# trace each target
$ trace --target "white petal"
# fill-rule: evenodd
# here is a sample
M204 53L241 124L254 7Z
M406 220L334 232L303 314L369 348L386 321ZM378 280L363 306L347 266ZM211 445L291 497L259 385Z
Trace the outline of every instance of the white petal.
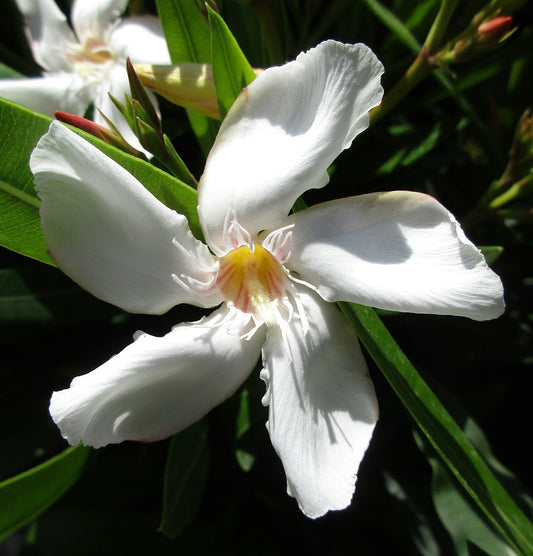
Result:
M327 168L344 148L348 148L355 136L368 126L368 111L380 102L382 95L380 77L383 72L382 65L369 48L362 44L346 45L332 41L327 41L299 56L296 60L283 66L267 69L239 96L223 122L214 146L210 154L199 187L199 211L204 230L217 247L223 248L222 233L226 212L219 207L228 207L235 211L237 219L252 235L261 230L275 228L288 213L296 198L308 189L322 187L328 182Z
M76 74L58 73L39 77L0 80L0 96L22 105L28 108L45 114L52 117L55 111L59 110L80 116L84 114L91 100L87 96L87 92L81 80Z
M154 16L147 15L128 18L121 22L113 32L110 38L110 43L117 56L124 60L129 57L132 62L140 63L163 64L170 64L171 62L166 42L159 19Z
M292 252L288 266L299 273L303 279L313 284L324 299L350 301L383 309L422 313L466 316L480 321L498 317L504 310L503 289L500 279L487 265L482 254L467 238L452 214L430 196L418 193L398 191L365 195L324 203L290 216L285 224L294 223Z
M305 334L300 322L294 319L283 328L269 327L263 353L265 369L261 376L267 383L268 390L266 398L270 404L268 428L273 445L281 459L287 476L288 493L296 498L301 509L308 517L316 518L331 510L339 510L349 505L354 491L358 468L369 443L378 415L377 403L372 383L355 335L336 307L325 303L313 294L302 291L300 295L310 328Z
M125 105L125 95L131 95L127 73L125 65L115 64L109 71L105 78L99 85L95 95L94 102L95 108L93 118L95 122L105 127L109 127L102 115L103 113L115 126L126 141L136 149L142 152L150 159L152 155L142 147L134 132L131 129L126 120L117 108L116 108L109 95L109 94ZM151 98L157 111L158 111L158 104L153 93L147 91Z
M178 303L213 306L221 301L218 293L194 294L172 280L172 274L185 274L205 283L212 276L204 269L214 262L205 245L193 238L185 217L167 208L148 192L134 177L96 148L58 122L53 122L48 132L39 142L31 157L30 166L35 177L36 188L41 199L41 222L51 256L63 271L91 293L130 312L161 313ZM183 248L179 250L172 242L175 237Z
M77 40L69 26L65 16L53 0L15 0L26 22L30 45L35 61L45 69L51 71L69 70L70 66L66 54L77 45Z
M75 0L73 4L71 14L73 26L80 41L84 42L88 39L99 39L107 42L109 33L116 21L124 11L128 3L128 0Z
M250 318L237 311L227 323L219 323L228 311L226 307L195 324L180 324L162 338L143 334L133 343L94 371L74 379L69 388L53 394L50 405L50 413L66 439L73 445L80 441L96 448L126 440L154 441L165 438L180 431L201 418L215 406L231 396L254 368L265 334L259 329L249 340L240 339L240 334L246 332Z

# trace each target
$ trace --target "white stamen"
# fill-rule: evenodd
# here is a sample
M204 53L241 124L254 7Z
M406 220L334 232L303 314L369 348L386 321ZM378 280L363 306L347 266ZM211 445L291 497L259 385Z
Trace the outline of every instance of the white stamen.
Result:
M208 273L215 273L218 267L218 261L213 262L212 257L205 255L201 250L197 250L193 253L179 242L179 241L176 237L172 239L172 244L180 250L188 259L192 254L196 260L197 268L203 272Z
M262 246L278 259L279 262L283 264L290 258L292 247L292 228L294 228L294 224L292 224L276 230L268 235L262 243Z
M224 245L228 251L235 249L246 244L253 253L253 242L251 236L245 228L239 224L235 211L229 207L227 210L223 228L223 239Z

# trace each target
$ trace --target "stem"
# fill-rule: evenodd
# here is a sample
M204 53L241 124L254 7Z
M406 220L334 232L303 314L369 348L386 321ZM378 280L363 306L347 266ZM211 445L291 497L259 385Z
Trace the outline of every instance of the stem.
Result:
M489 205L488 205L490 209L495 209L499 208L512 200L522 193L525 188L532 185L533 181L533 175L529 175L512 185L509 189L497 197L492 200Z
M372 124L389 112L415 87L419 84L434 67L433 56L435 52L439 47L455 8L459 0L442 0L440 8L423 45L417 57L400 80L385 96L380 106L373 109L370 114L371 120Z
M430 56L438 49L440 45L454 11L459 0L442 0L441 6L437 15L427 36L423 47Z
M370 120L372 125L390 111L415 87L416 87L434 67L430 62L424 49L420 53L397 84L384 96L382 103L370 111Z

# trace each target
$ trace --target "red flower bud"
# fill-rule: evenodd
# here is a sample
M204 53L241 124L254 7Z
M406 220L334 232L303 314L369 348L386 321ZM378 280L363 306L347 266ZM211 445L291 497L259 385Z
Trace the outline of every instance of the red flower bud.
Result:
M486 44L495 43L497 42L508 33L511 27L513 20L512 16L501 16L484 22L477 28L477 39L479 43Z
M85 118L61 111L55 111L54 114L57 120L82 130L104 141L109 142L108 137L111 132L107 129Z
M112 130L102 126L92 121L82 117L56 110L54 114L56 119L86 132L123 151L139 158L146 159L145 155L129 145L114 126L110 123L114 129ZM106 121L109 120L103 116Z

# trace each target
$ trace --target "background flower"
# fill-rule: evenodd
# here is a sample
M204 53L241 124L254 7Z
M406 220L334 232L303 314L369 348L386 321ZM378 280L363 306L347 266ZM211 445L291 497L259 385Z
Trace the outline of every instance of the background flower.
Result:
M159 21L155 16L147 15L119 19L128 5L128 0L74 0L71 12L72 28L67 24L67 19L53 0L17 0L17 5L24 17L29 44L35 60L43 69L43 77L38 77L0 80L0 96L51 116L57 110L83 116L90 105L94 105L93 120L102 125L107 125L101 113L109 118L129 143L141 150L140 144L119 112L109 98L109 93L122 103L130 89L125 64L128 57L134 62L161 64L171 63Z

